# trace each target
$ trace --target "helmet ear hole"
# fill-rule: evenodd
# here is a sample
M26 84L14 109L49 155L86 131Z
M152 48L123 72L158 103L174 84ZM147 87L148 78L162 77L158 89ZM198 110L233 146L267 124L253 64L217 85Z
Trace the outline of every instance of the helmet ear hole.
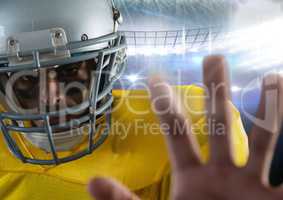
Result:
M87 34L82 34L81 39L81 41L87 41L89 38Z
M123 19L122 15L118 9L117 8L113 8L113 15L114 21L118 23L118 24L122 24L123 23Z

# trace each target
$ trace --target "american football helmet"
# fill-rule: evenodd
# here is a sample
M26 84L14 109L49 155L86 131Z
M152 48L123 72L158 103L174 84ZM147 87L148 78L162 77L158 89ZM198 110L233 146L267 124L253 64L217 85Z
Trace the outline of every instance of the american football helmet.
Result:
M25 163L44 165L56 165L75 160L90 154L104 142L109 132L111 121L111 108L113 100L112 93L113 84L119 79L126 65L126 43L124 35L116 30L122 21L122 16L112 0L0 0L0 101L1 105L0 124L3 137L13 155ZM81 96L79 100L71 105L59 99L56 90L62 86L64 90L63 96L71 96L70 99ZM87 83L77 80L73 73L80 73L80 67L87 67L82 77L87 76ZM56 98L49 95L50 91L45 88L55 88ZM41 152L37 155L31 150L35 148L40 149ZM50 106L49 102L54 100L56 102Z

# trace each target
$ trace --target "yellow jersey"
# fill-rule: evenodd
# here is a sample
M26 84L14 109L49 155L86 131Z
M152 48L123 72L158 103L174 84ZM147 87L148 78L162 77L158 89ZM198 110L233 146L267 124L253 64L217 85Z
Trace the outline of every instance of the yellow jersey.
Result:
M2 134L0 136L0 199L9 200L77 200L89 200L91 199L87 191L87 186L89 179L97 176L110 177L119 181L143 199L147 200L162 200L169 199L170 187L170 165L167 154L164 138L160 130L157 118L152 111L151 104L147 92L142 90L134 90L130 91L114 90L113 95L115 100L113 105L112 120L112 129L108 138L103 145L96 150L90 155L75 161L57 166L49 167L25 164L12 156L5 144ZM206 122L204 111L205 104L203 96L205 91L196 85L176 87L176 91L184 101L188 116L191 120L194 127L193 131L198 140L204 161L208 159L208 140L205 126ZM245 165L248 155L248 143L246 134L243 127L239 113L231 103L233 118L232 128L234 155L235 163L239 166Z

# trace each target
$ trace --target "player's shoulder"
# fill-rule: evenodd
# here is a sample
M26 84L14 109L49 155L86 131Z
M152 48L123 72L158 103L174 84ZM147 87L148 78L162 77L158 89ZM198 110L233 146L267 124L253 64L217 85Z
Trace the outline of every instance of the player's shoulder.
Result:
M114 104L113 109L114 107L114 111L120 111L121 108L128 107L126 108L130 111L142 110L145 109L147 110L151 108L151 104L150 93L147 89L138 89L134 90L113 90ZM180 86L172 86L173 89L176 94L179 98L184 100L187 101L195 101L196 97L198 97L201 99L197 99L203 101L205 93L203 87L195 85L184 85ZM132 110L132 108L136 109Z
M149 91L145 89L141 89L139 90L114 90L113 93L114 100L113 111L113 115L114 119L120 119L120 120L124 119L127 121L132 121L135 119L144 119L148 121L157 121L153 111L152 102ZM205 90L201 86L193 85L184 85L180 86L171 86L179 99L183 101L184 109L191 116L193 121L197 121L202 117L204 108Z
M149 99L150 95L149 94L149 90L145 88L146 89L139 89L127 90L119 89L113 90L113 94L114 98L118 98L119 100L124 99L136 97L143 97ZM183 92L187 92L187 94L202 94L204 93L204 89L203 86L199 85L191 84L193 85L180 85L172 86L173 89L178 92L178 91Z

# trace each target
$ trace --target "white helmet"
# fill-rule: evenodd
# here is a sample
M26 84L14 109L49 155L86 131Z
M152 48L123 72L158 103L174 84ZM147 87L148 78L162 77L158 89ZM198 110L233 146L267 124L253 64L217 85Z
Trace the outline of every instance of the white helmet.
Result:
M91 153L106 139L110 126L110 112L112 101L112 88L114 83L120 76L124 69L126 58L125 52L126 46L124 36L117 31L118 24L122 21L121 15L111 0L9 0L0 0L0 73L1 105L5 107L5 112L0 113L0 126L8 146L12 153L18 158L27 163L46 165L58 164L74 160ZM30 113L18 107L19 103L11 85L16 78L18 73L36 71L53 68L67 68L69 65L95 59L95 76L91 76L89 96L86 100L75 106L57 110L37 113ZM50 159L31 157L27 154L12 135L15 131L21 134L28 142L52 155ZM86 137L77 134L82 129L86 129L88 133L88 143L87 148L75 154L62 157L58 157L58 152L68 150L81 142ZM78 118L70 120L65 123L53 125L49 120L53 117L75 115L79 113L86 113ZM102 130L98 130L97 119L102 116L106 117L106 125ZM25 125L27 121L37 121L43 121L42 126ZM71 129L72 135L69 135Z

